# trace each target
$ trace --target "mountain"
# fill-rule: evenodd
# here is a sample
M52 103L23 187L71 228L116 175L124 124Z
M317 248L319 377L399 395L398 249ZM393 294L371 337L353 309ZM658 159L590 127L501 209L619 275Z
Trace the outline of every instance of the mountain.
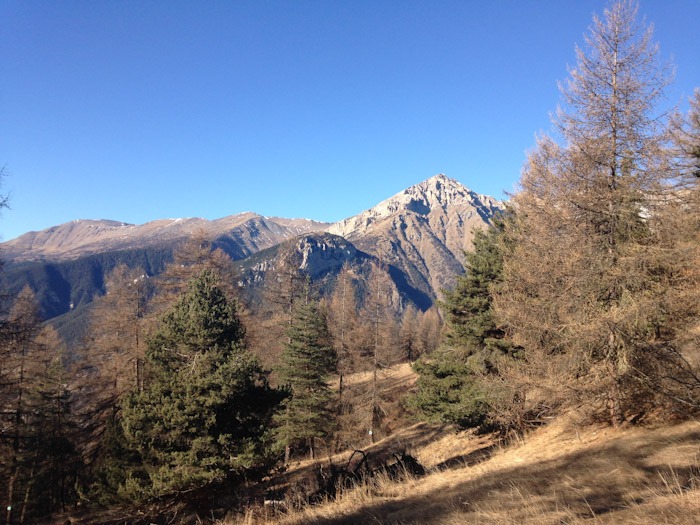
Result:
M108 220L77 220L37 232L29 232L1 245L3 259L11 261L30 261L43 260L60 261L100 253L170 244L180 241L198 232L230 249L232 258L239 259L295 236L309 232L323 230L329 224L303 219L289 219L264 217L250 212L246 212L211 221L202 218L164 219L137 225Z
M480 228L489 223L494 215L504 210L504 203L491 197L477 194L457 181L440 174L399 193L368 210L330 226L327 231L351 241L357 248L375 256L386 264L394 266L407 274L410 285L434 298L438 295L440 290L453 284L455 276L462 272L463 253L471 249L474 228Z
M141 225L105 220L77 220L37 232L30 232L0 245L0 254L5 264L0 279L0 287L11 296L15 295L27 284L34 290L40 303L42 316L49 320L85 305L104 292L105 276L119 264L143 269L147 275L158 275L172 259L173 252L180 243L195 234L208 238L215 247L222 248L232 259L237 260L305 233L325 229L329 224L303 219L270 218L247 212L212 221L199 218L157 220Z
M259 302L260 283L265 281L266 270L279 265L279 250L296 253L299 263L315 282L315 287L323 292L328 291L344 263L351 264L360 282L372 264L381 263L395 285L395 305L399 307L412 302L421 309L427 309L440 294L440 290L451 285L462 270L463 251L470 249L473 228L483 227L505 206L502 202L487 196L477 194L458 182L443 175L437 175L391 197L368 210L332 225L305 219L271 218L248 212L211 221L203 219L162 219L139 225L110 221L78 220L38 232L30 232L0 245L0 255L5 262L4 272L0 276L0 287L13 296L27 283L37 293L45 318L52 318L84 307L97 295L104 293L104 277L118 264L142 268L147 275L157 275L170 262L176 246L194 234L202 235L240 264L242 285L251 302Z
M246 304L257 310L263 300L264 290L272 284L271 280L279 282L280 286L285 286L280 275L286 271L285 266L293 266L292 273L298 268L312 281L314 290L319 292L323 295L330 290L332 280L340 271L344 264L362 265L372 257L359 251L351 243L341 237L323 232L302 235L261 251L238 262L239 285Z
M342 237L324 232L303 235L262 251L238 262L239 283L245 303L255 309L263 298L265 287L269 290L270 280L280 282L280 274L290 262L295 269L300 269L311 281L314 292L321 296L326 296L332 293L336 278L344 266L348 267L362 299L371 270L381 262L374 256L357 249L352 243ZM411 286L403 273L395 268L386 266L385 270L390 282L389 304L396 310L400 310L411 304L421 309L427 309L432 303L431 297Z

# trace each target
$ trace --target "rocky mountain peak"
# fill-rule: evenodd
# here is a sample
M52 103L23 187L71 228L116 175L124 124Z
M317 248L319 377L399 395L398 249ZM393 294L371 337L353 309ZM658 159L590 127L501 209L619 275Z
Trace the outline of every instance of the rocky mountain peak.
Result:
M504 203L494 198L476 193L457 181L442 174L438 174L387 199L374 207L355 216L332 225L327 231L348 239L359 249L376 257L388 264L400 269L408 276L410 285L428 295L433 295L440 290L451 286L456 275L463 271L462 261L464 252L470 250L475 228L482 228L491 222L493 216L504 209Z
M445 208L450 205L463 201L473 202L479 198L479 196L457 181L448 177L443 174L438 174L419 184L412 186L396 196L398 201L403 201L407 208L418 213L425 214L436 208Z
M494 198L477 194L459 182L442 174L438 174L387 199L372 208L357 215L333 224L327 231L331 233L345 237L351 237L362 234L384 220L405 212L422 216L427 216L439 211L446 213L449 208L466 208L473 209L484 221L488 221L495 211L502 208L502 203Z

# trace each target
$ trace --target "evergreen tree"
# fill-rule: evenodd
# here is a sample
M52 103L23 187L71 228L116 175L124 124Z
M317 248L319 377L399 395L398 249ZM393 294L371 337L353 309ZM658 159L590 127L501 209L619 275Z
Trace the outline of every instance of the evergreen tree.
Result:
M502 328L497 324L493 314L492 289L501 282L503 256L501 239L503 235L506 218L498 218L492 227L474 232L473 251L465 253L465 273L459 277L454 289L444 291L444 299L439 303L446 321L447 328L442 345L433 353L423 357L413 367L420 374L417 391L409 400L408 405L419 411L430 421L456 424L462 427L475 427L486 422L488 407L488 394L482 379L483 375L493 371L494 362L513 350Z
M127 398L122 411L122 427L127 444L141 454L142 468L132 470L122 489L123 493L131 497L149 497L186 490L212 482L240 479L262 468L266 461L266 434L272 414L279 400L279 394L268 386L266 373L245 349L243 328L233 307L216 284L216 276L208 269L189 283L188 290L164 316L160 328L149 341L146 353L147 378L144 390L134 392Z
M416 392L409 397L406 402L407 406L419 412L422 418L430 422L454 424L462 428L478 427L486 421L488 402L486 391L481 386L480 377L474 367L469 361L470 354L465 348L441 346L431 355L424 356L414 364L414 369L419 375Z
M450 346L464 347L469 355L477 356L487 364L492 354L497 358L498 354L509 351L511 346L502 327L498 325L494 317L492 302L492 289L500 283L502 279L504 229L507 217L495 218L493 226L484 230L475 230L473 238L473 251L465 253L465 273L457 279L454 289L444 291L444 299L439 303L448 328L446 335L446 343Z
M169 308L186 292L189 282L203 271L208 269L215 277L217 286L224 294L228 301L233 302L237 300L236 273L232 260L222 249L214 247L205 230L197 229L189 237L177 246L173 253L173 260L156 279L156 293L150 298L148 308L157 314L161 314Z
M83 452L83 457L87 459L91 471L81 481L83 487L82 491L88 501L104 507L116 504L127 503L141 493L137 484L130 482L132 486L131 491L125 489L127 479L137 471L143 474L141 455L125 437L121 422L121 413L116 406L110 411L105 411L106 416L100 424L101 431L98 443L92 445L100 448L92 454Z
M278 443L286 449L285 461L289 461L289 450L306 444L313 458L315 453L315 440L329 438L335 427L335 412L333 404L334 396L328 384L328 375L336 370L337 362L336 353L332 346L325 315L320 309L316 301L298 301L293 309L292 321L287 332L288 340L285 346L279 371L280 382L288 388L290 394L276 420Z

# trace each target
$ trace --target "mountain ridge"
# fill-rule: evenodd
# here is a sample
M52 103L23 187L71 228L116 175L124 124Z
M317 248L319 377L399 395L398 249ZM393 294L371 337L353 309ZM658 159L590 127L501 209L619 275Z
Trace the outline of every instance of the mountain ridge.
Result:
M274 245L284 239L301 234L325 229L328 224L306 219L290 219L264 216L251 212L243 212L214 220L195 218L158 219L139 225L111 220L78 219L36 232L28 232L12 240L0 244L0 248L3 258L14 261L46 260L59 261L107 251L144 247L148 245L183 239L200 231L207 237L215 238L228 235L242 240L246 239L250 245L246 251L251 252Z
M199 231L212 238L228 234L235 237L235 229L255 231L253 237L260 237L267 229L275 233L253 244L253 249L263 249L292 236L319 231L324 231L351 239L369 232L383 221L402 213L410 213L431 218L439 209L445 216L447 208L466 207L486 221L495 213L503 208L503 202L489 196L478 194L457 181L441 173L406 189L360 213L334 223L326 223L310 219L265 216L247 211L212 220L191 217L183 218L156 219L139 225L110 219L78 219L37 231L27 232L14 239L0 243L0 248L3 258L10 260L64 260L104 251L142 247L146 245L185 237ZM452 245L451 249L459 248L445 238Z
M263 216L252 212L245 212L214 220L194 218L180 219L161 219L138 225L109 220L76 220L38 232L30 232L0 245L0 257L6 262L2 285L13 294L27 283L36 291L47 319L61 315L103 293L105 275L119 264L149 268L155 276L168 264L179 244L194 235L201 235L236 261L243 261L254 255L264 265L274 265L275 253L267 251L283 243L299 252L301 266L320 265L325 267L299 268L312 275L322 275L324 290L329 290L344 261L356 258L360 274L365 274L369 263L382 266L391 274L404 306L409 300L422 310L428 308L463 271L463 254L470 249L474 229L488 226L492 217L504 209L504 203L494 198L478 194L455 180L439 174L409 188L354 216L332 224L305 219L289 219ZM319 241L325 233L348 241L347 248L339 239ZM257 271L253 271L251 283L263 277ZM326 255L310 252L327 249Z

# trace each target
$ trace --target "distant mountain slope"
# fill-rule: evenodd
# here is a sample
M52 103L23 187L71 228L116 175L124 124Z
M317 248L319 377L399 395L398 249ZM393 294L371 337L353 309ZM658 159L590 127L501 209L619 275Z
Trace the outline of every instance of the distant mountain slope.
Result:
M443 175L437 175L394 196L355 216L331 225L306 219L271 218L248 212L210 221L203 219L163 219L139 225L103 220L78 220L38 232L30 232L0 245L0 259L5 261L5 271L0 276L0 286L12 295L28 283L36 293L46 318L52 318L85 306L96 296L104 293L104 276L119 263L142 268L150 276L159 273L171 259L177 245L192 235L201 233L235 260L241 261L242 281L252 302L261 301L256 295L265 276L265 268L276 265L276 247L283 245L289 250L298 250L300 263L316 282L317 289L327 291L345 261L352 265L360 283L373 263L381 262L395 284L396 307L412 303L422 309L428 308L439 295L441 289L451 286L462 271L463 251L471 249L472 229L483 227L504 207L503 203L490 197L476 194L458 182Z
M14 261L5 263L0 274L0 289L12 298L27 284L35 293L40 305L41 314L44 319L50 319L86 305L105 292L105 278L118 264L123 264L130 268L140 268L146 275L156 275L164 270L166 266L172 259L172 245L154 245L146 247L90 254L72 260Z
M269 218L248 212L210 221L203 218L163 219L137 225L108 220L77 220L37 232L30 232L0 245L2 257L7 260L16 261L49 260L55 261L73 259L92 254L162 245L182 240L200 231L209 238L217 240L228 249L232 257L241 258L297 235L325 229L327 224L304 219Z
M4 270L0 275L0 286L12 296L28 284L35 292L40 303L42 315L48 320L85 305L104 292L104 277L119 264L142 268L149 275L158 275L172 259L176 246L192 235L200 232L235 260L243 258L301 234L326 228L329 224L303 219L269 218L252 213L243 213L212 221L201 219L162 219L138 226L109 220L78 220L37 232L30 232L0 245L0 257L5 263Z
M333 290L337 277L344 265L347 265L361 296L365 290L371 270L379 262L376 257L359 250L350 242L344 238L326 232L306 234L259 252L238 262L240 279L239 283L246 303L255 309L263 298L265 288L273 281L280 281L278 272L290 259L295 266L310 278L314 294L327 297ZM394 309L400 310L410 304L422 309L427 309L432 303L431 297L411 286L407 277L399 269L392 267L385 268L391 283L388 300Z
M493 216L504 209L504 203L491 197L477 194L458 182L440 174L407 189L380 203L371 209L332 225L326 231L347 238L360 249L377 257L385 263L396 266L409 276L411 285L434 297L444 288L452 285L455 277L462 272L463 252L471 249L474 228L480 228L491 222Z

